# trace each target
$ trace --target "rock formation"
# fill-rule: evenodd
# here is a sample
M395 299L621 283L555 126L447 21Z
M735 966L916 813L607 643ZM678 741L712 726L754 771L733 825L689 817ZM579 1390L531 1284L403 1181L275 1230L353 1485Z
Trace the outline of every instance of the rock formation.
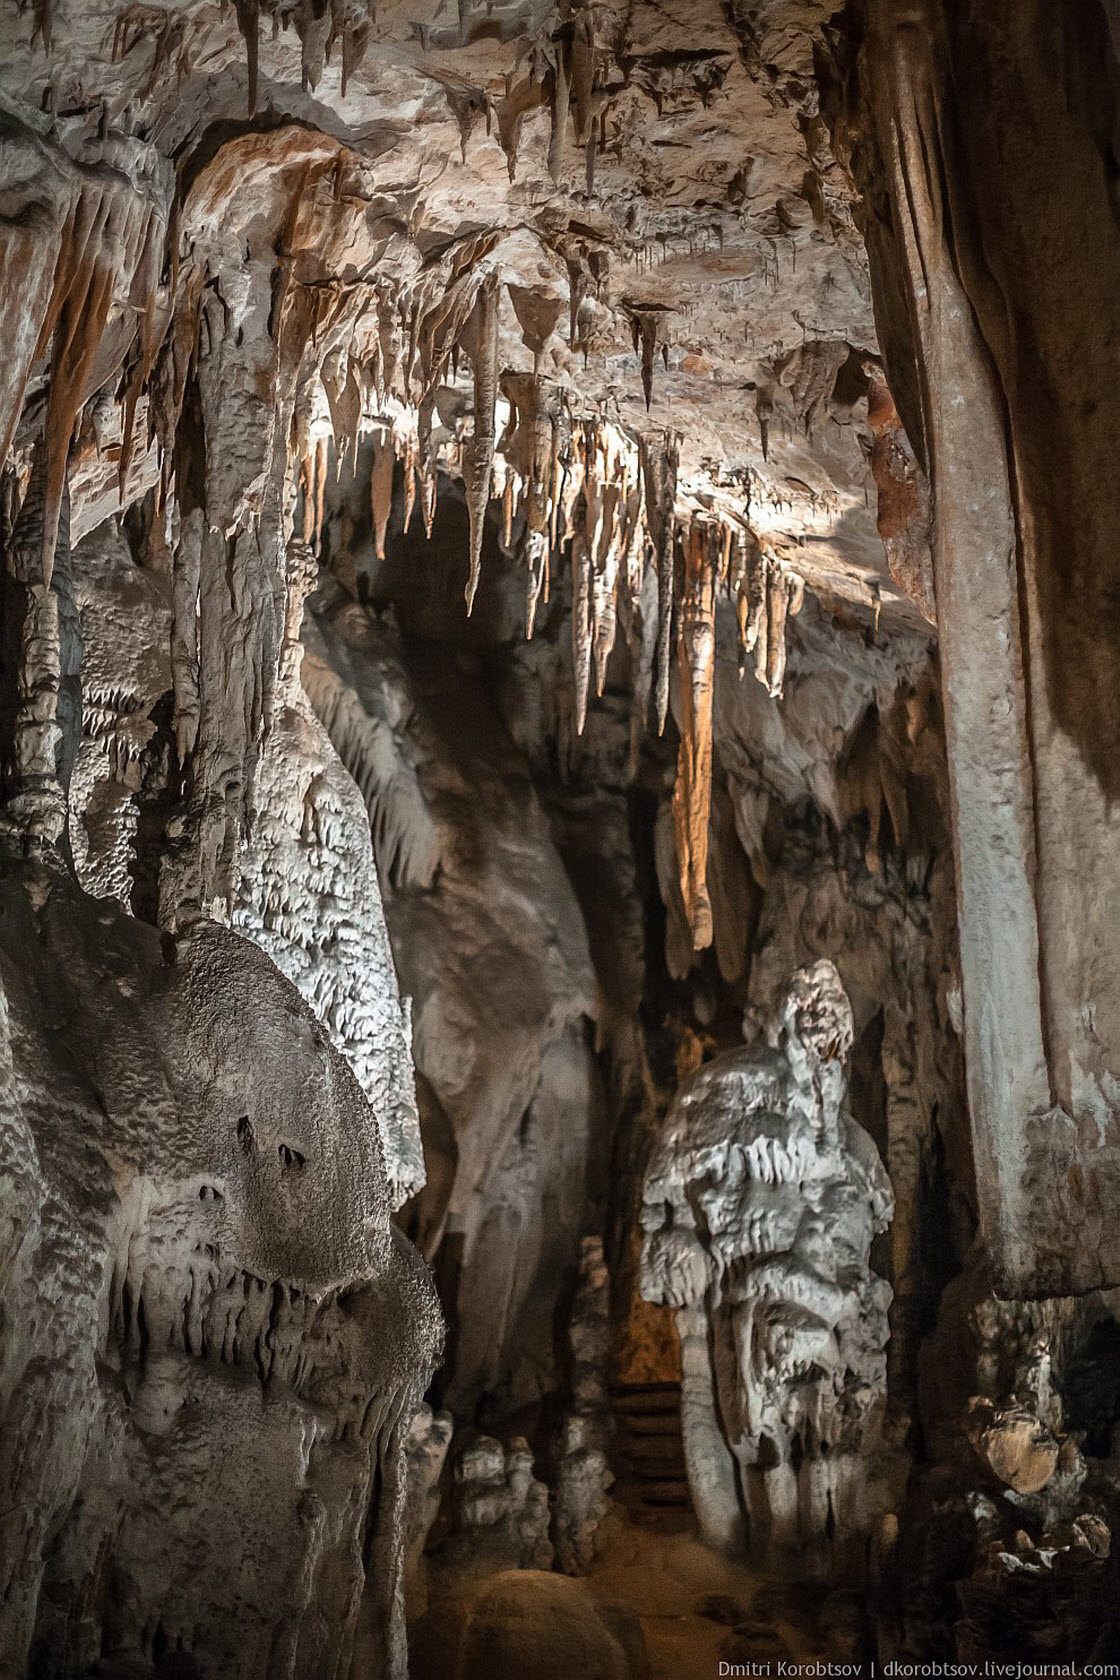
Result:
M118 1679L590 1673L631 1678L773 1657L1113 1662L1120 1477L1120 971L1116 930L1115 380L1120 29L1114 0L380 0L20 0L0 23L0 1676Z
M357 1080L296 991L256 947L210 923L165 940L108 900L88 900L55 865L8 866L3 909L5 1212L2 1472L10 1506L3 1532L3 1672L85 1674L102 1665L161 1665L175 1651L198 1673L244 1668L309 1676L356 1663L403 1674L403 1609L399 1562L403 1512L403 1438L439 1345L436 1305L420 1262L390 1225L387 1182L378 1133Z
M825 960L793 977L770 1032L773 1049L732 1051L704 1066L681 1088L666 1118L643 1188L641 1288L648 1299L674 1306L681 1342L682 1418L686 1458L702 1536L719 1549L746 1546L765 1567L840 1576L859 1565L860 1542L883 1512L874 1482L882 1476L889 1286L869 1269L870 1245L894 1212L889 1183L870 1136L846 1113L844 1064L854 1037L851 1008L833 964Z

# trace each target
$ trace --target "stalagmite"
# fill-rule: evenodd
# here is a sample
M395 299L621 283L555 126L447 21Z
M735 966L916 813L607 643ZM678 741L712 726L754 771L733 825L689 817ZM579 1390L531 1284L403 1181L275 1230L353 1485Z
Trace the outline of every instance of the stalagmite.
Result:
M42 443L37 448L30 484L11 536L4 609L7 626L5 662L18 661L17 668L5 671L5 707L12 733L12 755L5 779L4 822L30 843L57 843L66 825L66 795L81 728L80 662L81 645L70 575L69 500L64 481L57 536L57 563L51 583L41 577L42 531L47 514L48 452Z
M853 1025L851 1006L834 965L827 958L793 975L781 996L765 1043L718 1056L684 1083L661 1129L644 1185L642 1294L672 1306L680 1319L683 1348L682 1417L689 1474L707 1543L732 1553L748 1548L755 1565L825 1581L860 1579L866 1540L890 1474L899 1474L883 1431L890 1288L869 1264L872 1236L887 1227L894 1210L891 1186L870 1136L843 1112Z

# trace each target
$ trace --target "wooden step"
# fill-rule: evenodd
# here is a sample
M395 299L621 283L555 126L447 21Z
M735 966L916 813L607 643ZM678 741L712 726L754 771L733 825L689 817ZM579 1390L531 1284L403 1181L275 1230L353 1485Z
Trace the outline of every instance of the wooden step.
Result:
M648 1414L626 1413L617 1415L620 1435L636 1439L642 1438L670 1436L680 1437L680 1418L676 1412L666 1411Z
M694 1531L695 1523L686 1471L681 1430L679 1384L629 1385L613 1391L611 1397L616 1426L615 1481L611 1495L624 1507L633 1523L670 1533Z

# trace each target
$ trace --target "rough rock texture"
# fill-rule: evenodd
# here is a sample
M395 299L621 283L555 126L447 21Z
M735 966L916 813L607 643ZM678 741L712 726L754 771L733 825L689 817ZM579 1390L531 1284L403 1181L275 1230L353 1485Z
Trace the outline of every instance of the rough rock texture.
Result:
M641 1288L646 1297L674 1306L681 1341L682 1415L686 1458L702 1536L718 1549L749 1547L759 1562L774 1569L839 1576L861 1567L860 1542L884 1511L891 1489L877 1489L886 1380L888 1286L868 1266L872 1238L885 1228L894 1209L889 1184L870 1136L845 1113L845 1063L853 1038L852 1010L832 963L823 961L793 977L770 1031L773 1049L732 1052L709 1063L682 1087L670 1110L643 1187Z
M0 1651L11 1675L402 1675L404 1581L419 1673L638 1673L782 1655L1111 1658L1120 1449L1117 1200L1115 449L1117 18L1112 0L571 0L166 0L32 0L0 17L0 692ZM846 1582L798 1612L782 1573ZM629 1568L646 1638L602 1584ZM431 1262L448 1333L440 1368L431 1288L402 1230ZM756 1579L692 1542L753 1549ZM703 1589L666 1584L670 1554Z
M365 805L311 709L300 682L300 648L297 641L284 651L280 677L284 689L258 769L258 817L243 849L232 924L263 948L298 987L359 1079L377 1115L394 1208L420 1187L424 1174L406 1017L403 1013L386 933ZM109 523L81 543L76 569L84 651L82 737L73 779L71 836L79 878L87 890L141 910L150 904L159 867L159 816L167 806L169 773L166 725L173 682L169 644L171 613L166 573L157 565L136 563L121 532Z
M870 3L860 85L865 107L852 159L867 194L865 220L888 372L909 434L936 487L933 547L959 886L964 1017L982 1220L999 1286L1012 1295L1047 1295L1117 1283L1120 1261L1103 1210L1116 1194L1118 983L1101 906L1114 895L1114 659L1102 609L1111 587L1114 459L1099 418L1109 400L1102 380L1117 330L1108 298L1120 261L1112 188L1102 162L1115 104L1117 56L1109 6L998 6L980 22L957 4L901 5Z
M208 923L167 942L107 900L95 904L54 868L8 869L3 891L5 1210L2 1464L9 1516L3 1527L2 1672L86 1675L100 1664L158 1666L174 1651L191 1673L324 1674L360 1664L403 1674L403 1609L400 1578L404 1433L437 1350L437 1309L421 1264L392 1227L379 1137L357 1082L293 987L254 946Z
M365 610L344 602L315 618L306 677L315 705L358 785L369 789L386 909L402 984L413 998L413 1049L422 1086L431 1189L418 1203L415 1237L441 1276L454 1349L453 1377L444 1402L467 1413L483 1393L497 1391L505 1408L534 1400L550 1385L554 1358L551 1310L576 1262L596 1109L596 1078L586 1026L596 1007L586 939L580 914L523 763L476 682L430 650L398 657Z
M541 1680L561 1680L575 1672L595 1680L642 1680L647 1671L642 1635L632 1615L597 1603L584 1584L555 1574L519 1569L489 1576L464 1591L460 1603L445 1609L441 1625L418 1633L415 1672L420 1680L453 1675L456 1680L512 1680L529 1673Z

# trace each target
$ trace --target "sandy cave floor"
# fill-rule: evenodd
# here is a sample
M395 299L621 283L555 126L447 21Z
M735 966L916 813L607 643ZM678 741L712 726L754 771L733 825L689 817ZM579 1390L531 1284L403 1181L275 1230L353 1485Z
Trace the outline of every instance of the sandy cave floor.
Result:
M821 1655L821 1641L809 1630L814 1604L811 1586L777 1583L716 1554L688 1534L665 1534L638 1527L615 1515L608 1519L606 1544L587 1582L599 1601L621 1603L635 1611L641 1621L649 1655L651 1680L712 1680L729 1640L742 1639L737 1661L748 1651L760 1659L783 1657L802 1662ZM732 1605L742 1610L738 1636ZM744 1636L743 1624L750 1624L751 1632Z

